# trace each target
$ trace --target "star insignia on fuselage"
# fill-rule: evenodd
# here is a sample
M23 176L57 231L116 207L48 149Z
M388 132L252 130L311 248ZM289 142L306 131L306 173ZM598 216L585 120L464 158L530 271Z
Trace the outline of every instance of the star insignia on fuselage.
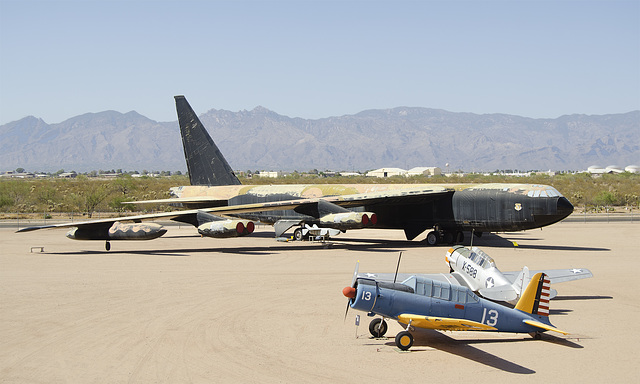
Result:
M492 277L489 277L486 281L485 286L486 284L486 288L491 288L495 285L494 280Z
M573 268L575 269L571 269L571 272L575 274L582 272L582 270L581 269L577 269Z
M375 274L370 273L366 273L365 276L368 278L373 278L378 276Z

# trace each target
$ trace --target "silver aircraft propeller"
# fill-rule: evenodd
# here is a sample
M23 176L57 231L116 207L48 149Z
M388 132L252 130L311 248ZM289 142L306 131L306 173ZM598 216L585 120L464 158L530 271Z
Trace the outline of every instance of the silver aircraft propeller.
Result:
M355 286L356 280L357 282L357 278L359 267L359 259L356 264L351 284L349 287L345 287L342 292L344 296L348 298L344 319L345 322L347 320L346 319L350 305L350 303L351 299L355 298L356 291Z

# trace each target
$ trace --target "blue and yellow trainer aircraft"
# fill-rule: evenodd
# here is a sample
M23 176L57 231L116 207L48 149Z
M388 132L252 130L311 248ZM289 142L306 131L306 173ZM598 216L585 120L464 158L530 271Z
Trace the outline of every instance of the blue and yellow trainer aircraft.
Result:
M552 326L548 318L549 310L550 282L545 273L538 273L534 275L514 308L507 307L479 297L468 288L419 276L413 276L400 283L384 282L366 278L357 278L357 266L351 286L343 288L343 293L349 300L347 310L351 308L366 312L371 316L381 315L370 323L369 330L373 336L382 337L387 331L386 319L393 319L406 328L395 336L395 344L402 350L408 350L413 344L413 336L410 332L416 328L455 331L492 331L530 334L538 340L542 332L551 331L568 334Z

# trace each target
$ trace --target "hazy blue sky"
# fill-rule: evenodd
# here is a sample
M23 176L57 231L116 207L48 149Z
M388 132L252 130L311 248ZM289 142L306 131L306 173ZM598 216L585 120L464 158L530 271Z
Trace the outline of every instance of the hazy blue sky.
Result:
M573 113L598 114L617 113L640 109L640 1L628 1L292 1L56 1L0 0L0 125L32 114L54 124L79 114L109 110L124 112L134 110L156 121L176 121L173 95L184 94L199 115L212 108L236 111L262 106L289 117L318 118L358 113L362 110L403 106L438 108L458 112L501 113L550 118Z

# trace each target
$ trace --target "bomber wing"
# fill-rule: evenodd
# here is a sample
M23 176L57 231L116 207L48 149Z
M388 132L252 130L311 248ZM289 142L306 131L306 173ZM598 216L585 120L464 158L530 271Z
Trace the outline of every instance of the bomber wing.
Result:
M382 203L407 204L419 203L432 200L449 194L453 194L454 190L450 188L435 186L430 186L429 188L419 187L394 190L374 191L356 194L352 194L331 196L325 196L314 199L289 200L278 202L283 204L279 209L287 209L287 204L293 204L294 208L301 205L316 202L321 199L343 207L355 207L365 205L374 205ZM209 203L216 206L227 200L209 196L192 196L188 197L125 202L128 204L140 204L151 203L160 204L189 203L199 203L197 204Z
M146 200L134 201L127 201L122 204L176 204L199 203L208 203L214 206L219 205L223 203L226 204L226 199L215 198L208 196L194 196L190 197L181 197L165 199Z
M76 222L29 227L20 229L16 232L27 232L42 229L58 228L79 227L99 226L103 225L112 224L116 222L137 222L160 219L173 219L181 216L192 215L196 215L199 210L190 210L188 211L181 211L171 212L152 214L129 216L118 217Z
M84 227L119 222L137 222L161 219L169 219L181 222L190 223L197 227L197 223L192 219L200 212L206 212L215 214L226 215L249 212L262 211L285 209L291 209L306 204L311 204L314 200L316 203L318 199L308 200L286 201L282 202L262 203L248 204L201 209L186 210L151 214L119 217L77 222L29 227L18 230L17 232L27 232L42 229L76 227Z
M160 219L166 219L193 224L193 218L199 211L222 215L231 215L243 213L279 210L286 210L316 204L322 199L344 207L348 207L379 203L385 201L398 200L406 200L431 198L452 192L445 188L436 187L432 189L414 189L345 195L320 198L291 200L271 202L266 202L215 207L211 208L197 209L151 214L119 217L80 222L28 227L19 230L16 232L25 232L42 229L54 228L77 227L128 221L137 222ZM201 202L209 201L204 198L197 201ZM167 199L167 201L176 201L176 199Z
M403 324L408 324L411 320L411 326L427 329L457 331L469 331L473 330L482 331L490 331L497 330L497 328L477 322L465 319L460 319L440 317L406 314L402 314L398 316L398 321Z

